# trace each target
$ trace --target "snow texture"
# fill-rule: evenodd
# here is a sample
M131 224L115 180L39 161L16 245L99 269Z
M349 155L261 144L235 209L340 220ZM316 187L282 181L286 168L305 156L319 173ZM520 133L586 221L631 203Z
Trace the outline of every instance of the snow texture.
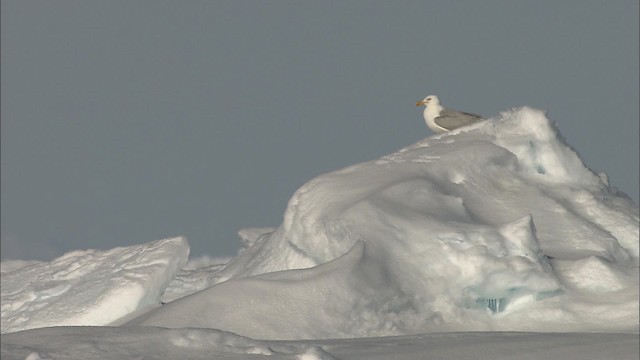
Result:
M498 119L430 138L380 159L356 165L315 178L300 188L292 197L280 228L244 231L247 248L213 277L216 285L145 314L131 324L170 327L217 327L251 337L270 339L298 339L396 335L440 331L638 331L638 209L629 199L622 197L585 166L575 152L566 145L548 119L538 110L524 108L505 112Z
M72 252L51 262L2 262L2 358L12 359L205 358L233 359L264 356L272 358L325 359L447 358L510 359L526 354L539 358L638 358L638 310L639 216L637 204L608 184L607 177L589 169L541 111L525 107L504 112L494 119L425 139L390 155L319 176L305 184L291 197L280 227L241 229L242 252L228 262L203 259L186 266L189 247L183 238L163 240L139 246L102 251L90 250ZM66 325L93 325L97 328L34 328Z
M48 326L75 325L106 325L140 308L158 303L161 295L180 267L186 264L189 252L189 245L183 237L152 242L143 245L111 249L106 251L92 250L81 250L68 253L48 263L38 262L2 273L1 312L1 328L3 333Z
M207 360L237 360L241 359L264 360L407 360L430 359L484 360L558 359L567 360L611 359L620 360L638 360L638 340L636 334L542 333L514 333L492 332L423 334L406 336L332 340L286 341L256 340L213 329L168 329L152 327L62 327L58 328L46 328L2 335L2 344L0 356L3 360L43 360L56 359L73 360L174 359Z

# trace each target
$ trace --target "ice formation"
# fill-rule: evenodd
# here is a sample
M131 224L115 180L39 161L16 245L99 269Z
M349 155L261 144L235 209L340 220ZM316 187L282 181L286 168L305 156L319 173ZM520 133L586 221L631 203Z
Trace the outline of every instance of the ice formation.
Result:
M370 336L442 331L487 330L548 331L637 331L638 207L606 183L605 178L587 168L576 153L567 146L543 112L528 107L503 112L499 118L426 139L388 156L319 176L301 187L291 198L281 226L275 229L250 229L240 232L246 248L210 280L218 285L166 305L135 320L131 324L173 327L218 327L252 337L274 339ZM593 279L594 268L603 275L601 279Z
M189 245L181 238L107 251L76 251L48 263L2 263L2 332L57 325L117 325L128 321L123 331L182 340L188 349L204 341L219 344L231 339L246 351L262 351L311 357L331 357L313 346L278 352L255 339L302 339L349 338L468 331L591 332L638 333L638 306L639 222L638 207L627 197L609 185L605 175L592 172L566 143L542 111L524 107L507 111L493 119L428 138L384 157L319 176L302 186L291 198L282 223L278 228L254 228L240 231L243 251L229 262L184 269ZM7 336L19 354L22 342L44 332L32 330ZM220 329L221 333L204 330L189 332L183 328ZM46 330L55 338L60 332Z

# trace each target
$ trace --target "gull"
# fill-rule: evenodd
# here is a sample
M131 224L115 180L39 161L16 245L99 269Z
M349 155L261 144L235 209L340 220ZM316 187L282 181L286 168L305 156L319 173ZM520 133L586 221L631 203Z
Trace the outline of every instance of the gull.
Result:
M423 114L426 124L433 132L440 133L450 131L454 129L473 124L486 119L478 115L445 108L441 106L438 97L434 95L430 95L422 100L417 102L415 106L425 105L426 107Z

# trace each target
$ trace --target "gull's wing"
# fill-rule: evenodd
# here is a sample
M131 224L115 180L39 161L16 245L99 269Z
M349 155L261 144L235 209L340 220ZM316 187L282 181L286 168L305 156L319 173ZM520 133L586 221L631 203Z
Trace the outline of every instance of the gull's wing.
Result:
M448 130L452 130L461 127L469 125L486 119L476 114L469 113L448 109L443 109L440 113L440 115L433 120L439 126L444 128Z

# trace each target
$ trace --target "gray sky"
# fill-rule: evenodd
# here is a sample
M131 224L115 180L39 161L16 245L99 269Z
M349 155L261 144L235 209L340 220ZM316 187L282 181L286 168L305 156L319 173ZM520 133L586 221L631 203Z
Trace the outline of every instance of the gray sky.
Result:
M179 235L188 236L194 255L232 256L238 250L237 229L280 225L288 199L299 186L319 174L378 157L430 136L415 101L436 93L445 106L489 116L515 106L527 105L547 110L568 141L592 169L608 172L611 182L638 202L639 53L638 0L512 1L267 1L1 1L1 76L1 184L2 258L48 259L73 249L119 247Z

